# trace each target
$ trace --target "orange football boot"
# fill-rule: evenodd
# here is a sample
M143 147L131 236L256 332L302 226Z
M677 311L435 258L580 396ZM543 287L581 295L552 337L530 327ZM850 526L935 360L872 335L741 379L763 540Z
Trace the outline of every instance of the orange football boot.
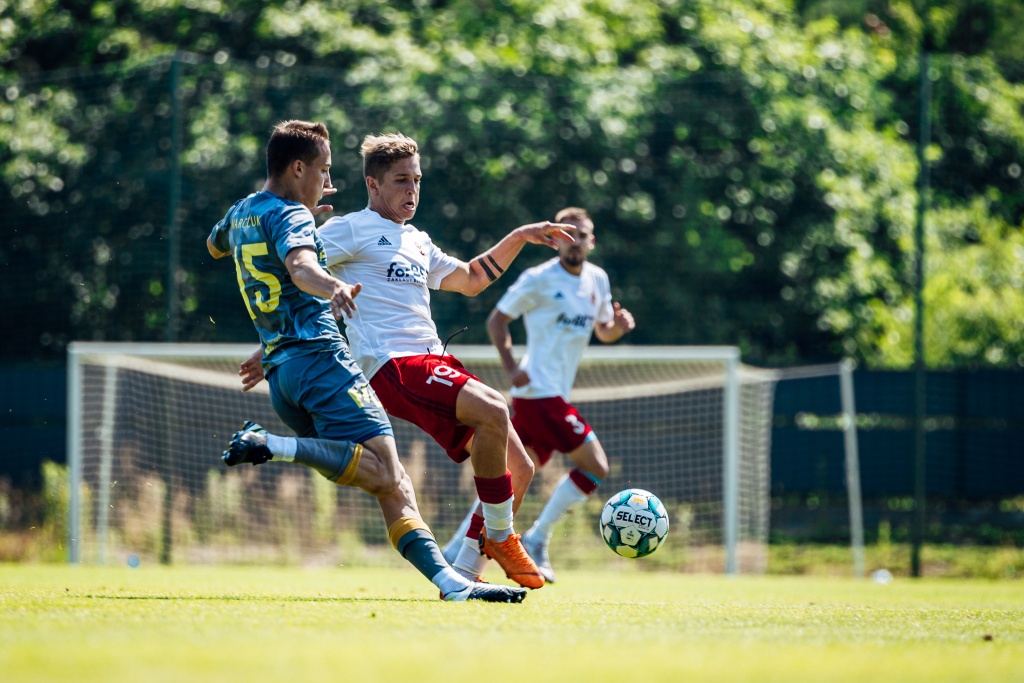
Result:
M498 543L487 538L485 528L479 535L479 546L481 553L494 560L500 565L505 572L507 577L524 587L534 589L540 588L545 584L545 580L536 564L527 553L521 542L521 535L512 533L504 542Z

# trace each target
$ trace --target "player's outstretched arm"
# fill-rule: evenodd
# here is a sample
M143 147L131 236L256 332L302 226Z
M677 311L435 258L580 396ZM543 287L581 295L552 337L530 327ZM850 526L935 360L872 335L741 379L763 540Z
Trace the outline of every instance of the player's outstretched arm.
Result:
M354 300L362 288L362 284L351 285L330 275L321 267L314 251L311 247L300 247L290 250L285 259L285 264L288 271L297 287L306 293L329 300L332 313L338 320L344 315L351 318L357 307Z
M509 323L514 319L495 308L490 315L487 321L487 330L492 343L497 350L511 387L520 387L528 385L530 380L528 373L517 366L512 350L512 339L509 330Z
M600 341L604 343L611 343L617 340L635 328L635 321L632 315L627 309L623 308L617 302L613 304L614 310L614 316L612 320L605 323L599 323L595 324L595 334Z
M458 268L441 281L440 288L447 291L455 291L474 297L500 277L527 243L543 244L556 249L559 241L573 242L573 238L564 230L576 228L572 225L554 223L544 221L518 227L508 234L492 248L467 263L460 263Z

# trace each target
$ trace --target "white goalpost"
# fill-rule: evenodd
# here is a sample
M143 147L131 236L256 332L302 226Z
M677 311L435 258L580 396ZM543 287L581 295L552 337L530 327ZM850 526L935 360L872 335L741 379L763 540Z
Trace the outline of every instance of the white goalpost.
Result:
M825 389L826 396L830 391L837 391L839 410L838 415L822 414L822 407L814 404L813 398L825 398L816 390L804 390L805 399L801 414L805 416L813 415L818 429L841 434L845 482L852 562L852 575L859 578L865 576L864 530L855 398L853 375L855 364L852 360L845 359L838 363L798 367L769 371L777 389L780 384L827 378L838 378L838 388ZM807 453L800 453L803 457L813 456L815 452L812 447Z
M243 394L237 367L256 345L93 343L71 343L68 367L69 561L110 564L131 557L153 562L198 563L368 564L395 561L376 502L362 491L336 486L305 467L280 463L226 468L219 456L242 421L251 418L275 433L290 434L273 413L265 383ZM743 365L736 347L639 347L620 345L588 348L571 399L597 433L610 457L611 473L592 499L557 526L550 553L562 567L628 564L603 546L596 525L603 500L623 488L650 489L666 503L672 526L664 546L641 564L682 570L741 573L765 571L770 503L769 458L775 373ZM399 455L415 486L421 512L442 544L458 525L474 495L470 465L454 465L434 442L412 425L394 419ZM557 455L537 475L517 516L517 528L526 529L567 467L567 459ZM506 382L496 352L490 346L462 346L449 349L486 383L503 390Z

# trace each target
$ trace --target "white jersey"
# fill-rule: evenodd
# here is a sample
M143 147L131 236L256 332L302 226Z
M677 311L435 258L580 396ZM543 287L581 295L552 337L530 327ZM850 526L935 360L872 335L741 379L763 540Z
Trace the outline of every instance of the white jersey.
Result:
M329 219L318 229L324 245L327 269L335 276L350 284L362 283L363 289L356 298L357 309L351 318L345 318L346 332L353 356L369 379L391 358L442 352L442 347L431 315L429 289L438 289L443 278L456 270L460 262L435 246L427 234L408 224L397 224L368 209Z
M521 398L542 398L559 396L567 401L584 351L588 345L596 322L606 323L613 320L614 313L608 276L603 269L586 261L579 276L564 270L557 257L524 272L497 303L497 310L512 318L523 316L527 334L527 351L519 367L528 373L531 382L523 387L511 389L511 396Z

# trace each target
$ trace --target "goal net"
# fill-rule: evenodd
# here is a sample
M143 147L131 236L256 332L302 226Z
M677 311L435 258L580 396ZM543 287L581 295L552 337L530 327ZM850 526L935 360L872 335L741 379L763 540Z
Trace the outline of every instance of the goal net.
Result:
M371 496L357 489L336 486L308 468L282 462L227 468L219 457L243 419L255 420L272 432L290 435L271 408L266 382L247 394L240 391L239 363L255 349L255 345L74 343L69 347L68 442L70 480L69 559L73 562L267 563L317 565L387 564L402 561L390 546L379 509ZM587 351L571 398L601 440L610 460L610 475L592 499L559 522L549 550L554 562L564 568L632 563L689 571L760 572L766 567L769 514L769 460L774 374L742 365L734 347L593 347ZM457 528L475 495L470 464L456 465L416 427L395 418L393 422L400 457L413 482L421 512L442 545ZM671 527L663 547L640 561L620 559L604 546L596 526L601 506L613 493L633 486L658 494L668 509ZM537 475L517 517L517 530L526 531L570 463L558 454ZM488 385L503 389L507 384L495 351L489 347L451 347L451 352Z

